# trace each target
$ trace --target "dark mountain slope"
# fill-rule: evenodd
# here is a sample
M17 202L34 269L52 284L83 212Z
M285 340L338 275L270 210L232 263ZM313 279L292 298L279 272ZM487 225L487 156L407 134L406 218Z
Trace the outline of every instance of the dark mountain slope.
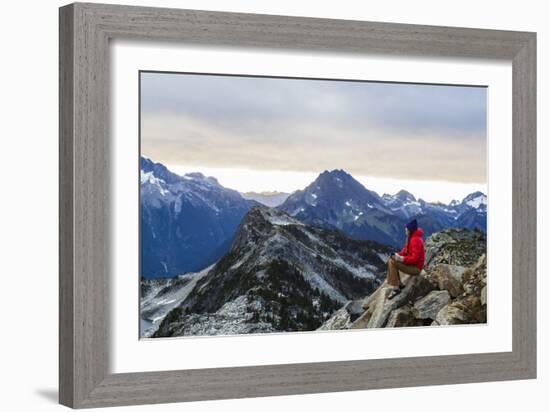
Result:
M370 293L379 286L383 277L386 257L390 252L389 248L371 241L354 240L339 232L308 226L280 211L263 207L255 207L244 217L230 250L196 285L179 307L167 316L154 336L175 336L199 334L225 334L276 331L297 331L312 330L319 326L344 302Z

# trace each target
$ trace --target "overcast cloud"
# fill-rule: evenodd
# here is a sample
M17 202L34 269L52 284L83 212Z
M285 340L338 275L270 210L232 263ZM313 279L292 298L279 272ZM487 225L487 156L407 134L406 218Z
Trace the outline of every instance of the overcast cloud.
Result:
M165 164L183 165L187 167L243 168L261 171L276 170L319 173L326 169L342 168L354 175L396 179L427 180L484 184L486 180L486 88L357 82L149 73L142 73L141 91L142 125L142 154Z

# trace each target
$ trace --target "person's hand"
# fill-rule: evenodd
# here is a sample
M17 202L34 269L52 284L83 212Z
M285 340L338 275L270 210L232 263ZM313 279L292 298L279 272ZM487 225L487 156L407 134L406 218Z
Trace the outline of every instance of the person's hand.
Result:
M394 257L395 260L399 262L403 262L404 258L398 254L396 252L393 257Z

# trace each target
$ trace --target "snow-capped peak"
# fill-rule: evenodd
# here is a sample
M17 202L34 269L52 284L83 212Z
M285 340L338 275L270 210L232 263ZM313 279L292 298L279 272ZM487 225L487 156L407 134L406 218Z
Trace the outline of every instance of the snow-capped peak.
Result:
M467 196L462 202L472 208L477 209L482 205L487 205L487 196L484 194L480 192L476 192Z

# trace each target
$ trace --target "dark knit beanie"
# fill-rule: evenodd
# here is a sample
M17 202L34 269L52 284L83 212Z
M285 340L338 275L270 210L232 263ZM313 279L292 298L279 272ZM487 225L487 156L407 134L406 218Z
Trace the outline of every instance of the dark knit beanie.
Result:
M409 231L410 233L414 233L418 228L418 224L416 219L413 219L413 220L408 223L407 223L406 227Z

